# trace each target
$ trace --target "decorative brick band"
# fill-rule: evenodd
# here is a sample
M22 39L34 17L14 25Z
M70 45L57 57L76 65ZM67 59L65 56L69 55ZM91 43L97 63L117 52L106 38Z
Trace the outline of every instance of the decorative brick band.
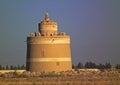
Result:
M46 39L42 40L44 39L38 40L29 40L31 41L27 43L32 44L70 44L70 40L68 39L58 39L58 40L53 38L53 39L48 40Z
M71 58L30 58L29 57L28 62L56 62L67 61L71 61Z
M57 25L53 25L49 24L51 25L41 25L40 28L41 32L43 30L57 30Z

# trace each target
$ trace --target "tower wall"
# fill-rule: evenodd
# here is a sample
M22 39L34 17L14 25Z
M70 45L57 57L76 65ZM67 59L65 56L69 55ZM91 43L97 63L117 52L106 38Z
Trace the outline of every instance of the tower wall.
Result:
M72 69L71 60L70 43L70 37L68 36L63 36L61 37L57 36L55 37L28 37L27 40L28 43L27 44L27 70L32 71L42 71L40 72L45 71L63 71L70 70Z

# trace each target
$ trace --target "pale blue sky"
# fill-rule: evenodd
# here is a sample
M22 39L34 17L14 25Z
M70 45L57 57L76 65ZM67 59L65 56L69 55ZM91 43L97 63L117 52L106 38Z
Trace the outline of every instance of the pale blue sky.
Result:
M113 64L113 65L120 62L120 0L0 0L0 64L5 65L10 64L25 64L26 58L26 38L29 34L29 33L33 31L37 32L38 30L37 24L44 18L44 15L47 11L49 14L51 19L58 22L59 27L59 31L64 31L71 36L71 43L72 59L74 64L78 63L79 62L85 63L87 61L92 61L98 63L102 63L109 62Z

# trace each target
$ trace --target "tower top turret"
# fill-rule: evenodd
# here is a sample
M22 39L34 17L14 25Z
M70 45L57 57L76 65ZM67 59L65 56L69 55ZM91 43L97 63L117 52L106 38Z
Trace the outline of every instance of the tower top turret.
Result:
M44 36L52 36L57 34L58 27L57 22L56 22L52 20L50 20L48 12L47 14L46 12L44 20L41 21L38 25L38 29L41 35Z

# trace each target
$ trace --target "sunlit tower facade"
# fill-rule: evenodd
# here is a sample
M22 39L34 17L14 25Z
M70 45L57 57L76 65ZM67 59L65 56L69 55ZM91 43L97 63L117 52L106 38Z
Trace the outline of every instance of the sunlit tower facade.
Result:
M65 34L65 32L58 32L58 26L56 21L51 20L47 12L45 15L45 19L41 21L38 25L38 33L32 32L31 31L30 36L27 37L27 52L26 65L26 69L27 71L36 72L42 72L59 71L64 71L71 70L72 68L71 56L70 43L70 36Z

